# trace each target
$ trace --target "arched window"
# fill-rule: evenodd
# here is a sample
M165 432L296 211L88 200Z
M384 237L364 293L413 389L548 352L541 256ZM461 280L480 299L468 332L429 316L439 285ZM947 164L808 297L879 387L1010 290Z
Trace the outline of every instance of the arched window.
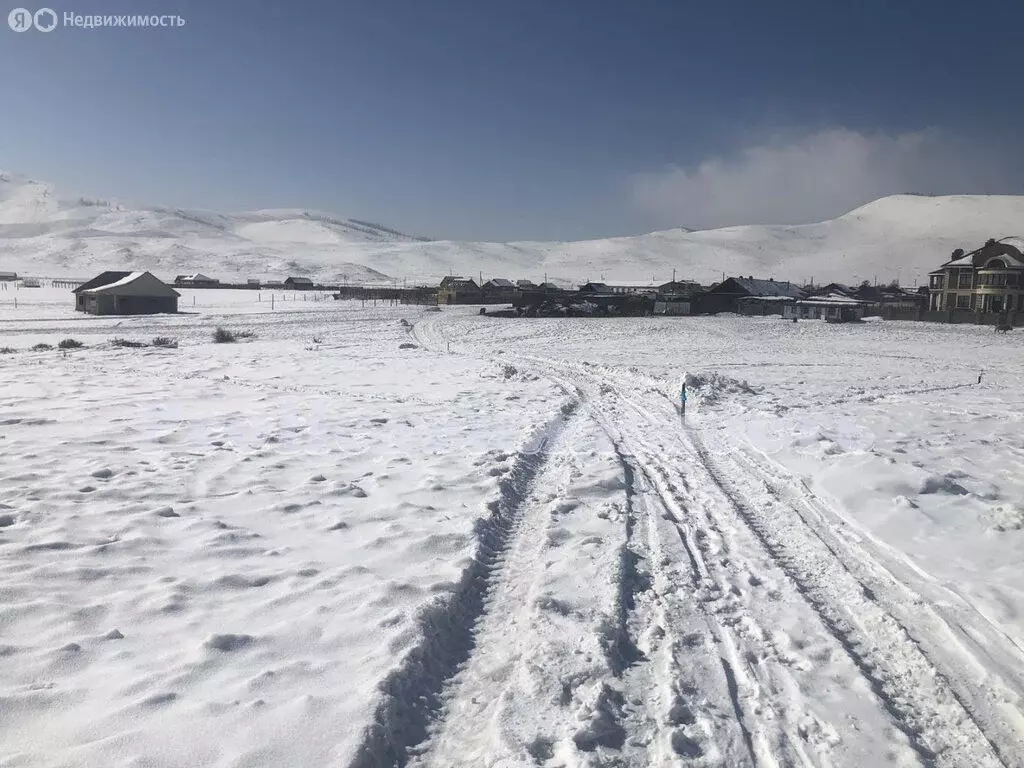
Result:
M991 259L985 264L984 269L1004 269L1008 267L1008 265L1004 259L996 257Z

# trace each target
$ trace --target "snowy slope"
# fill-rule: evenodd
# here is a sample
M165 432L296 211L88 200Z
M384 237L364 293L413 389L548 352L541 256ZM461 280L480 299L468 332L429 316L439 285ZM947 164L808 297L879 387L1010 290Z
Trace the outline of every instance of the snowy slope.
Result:
M60 199L51 187L10 174L0 174L0 268L44 276L87 276L103 268L148 269L164 275L203 270L223 279L300 274L331 281L386 282L396 279L431 283L450 273L498 277L548 279L567 284L589 280L668 280L672 275L709 282L725 275L753 275L781 279L855 282L900 279L904 285L918 283L956 248L976 247L989 238L1024 234L1024 196L891 196L873 202L830 221L798 226L744 226L694 232L683 228L637 236L575 242L521 242L509 243L426 241L371 223L293 208L224 215L164 208L131 209L101 201Z

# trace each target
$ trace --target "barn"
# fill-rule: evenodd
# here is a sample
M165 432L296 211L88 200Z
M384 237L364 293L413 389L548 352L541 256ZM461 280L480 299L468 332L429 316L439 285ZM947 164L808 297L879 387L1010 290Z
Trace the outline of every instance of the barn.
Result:
M75 310L98 315L116 315L176 313L179 293L148 272L131 272L107 271L81 285L73 291L76 297Z

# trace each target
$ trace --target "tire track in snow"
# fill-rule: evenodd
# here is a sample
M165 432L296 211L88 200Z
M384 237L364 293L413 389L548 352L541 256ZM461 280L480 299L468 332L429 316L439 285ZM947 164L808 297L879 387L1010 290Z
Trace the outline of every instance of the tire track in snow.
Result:
M797 511L764 493L763 480L737 464L734 454L725 452L713 458L692 426L685 429L689 439L676 441L699 461L688 464L701 467L738 515L771 554L869 682L926 765L1021 766L1021 761L1008 747L1013 741L991 739L957 689L970 683L963 678L949 679L946 671L936 666L906 629L847 566L841 553L829 547ZM629 401L638 412L656 422L662 421L639 403ZM752 502L759 496L763 503Z
M726 665L714 647L713 631L680 585L691 581L697 576L680 572L677 563L688 561L678 553L679 543L666 545L661 522L665 512L645 475L638 475L636 466L621 446L622 438L600 408L591 406L595 398L574 381L543 372L567 393L574 393L605 433L620 464L627 495L625 533L618 574L618 621L605 645L610 674L592 705L604 743L577 740L575 746L584 754L571 756L565 765L614 766L692 765L713 768L754 765L748 738L735 718L735 704L730 698ZM419 321L411 331L417 341L436 352L448 346L437 317Z
M793 510L780 511L777 503L753 504L746 501L735 475L719 467L695 436L694 443L698 456L714 481L801 592L864 675L927 765L952 765L1005 766L980 727L963 706L940 671L933 667L901 624L879 606L872 595L821 541L814 542Z
M709 572L697 547L677 524L678 505L657 481L650 457L640 455L643 438L629 433L620 415L606 403L611 392L596 380L589 382L597 391L587 392L578 379L565 379L563 370L545 366L544 374L564 387L575 387L588 410L611 440L635 498L634 524L645 529L644 537L629 537L635 560L645 565L652 589L640 592L642 606L628 618L625 628L642 654L622 672L622 685L627 697L633 692L634 704L623 708L622 723L631 743L645 749L623 750L630 766L694 763L703 766L776 766L763 724L742 702L740 692L758 688L748 676L737 673L742 664L740 650L717 616L679 589L687 581L698 593ZM776 750L797 759L795 752L784 747L787 737L776 735ZM653 710L642 702L654 690L660 700ZM748 701L764 698L758 693L749 693ZM689 572L679 569L678 563L689 564ZM671 531L666 530L665 520L674 522Z
M772 498L792 509L822 543L862 585L867 599L883 604L893 619L935 667L941 669L957 666L956 674L940 673L957 701L970 715L1004 765L1022 766L1024 761L1015 751L1024 737L1024 716L1019 695L1010 692L1003 683L964 661L973 655L965 644L975 645L974 639L964 631L956 616L964 610L947 598L942 604L926 603L907 581L919 581L920 575L908 576L906 581L901 581L885 562L895 559L908 567L914 567L897 553L890 553L868 533L858 533L858 543L839 533L830 522L840 527L847 524L803 482L785 476L784 469L771 467L768 457L758 458L742 448L730 454L730 460L758 479ZM986 630L986 641L977 651L991 657L1018 686L1024 674L1024 651L1009 635L983 615L978 614L982 624L972 623L974 632ZM974 685L966 685L964 680L973 680Z
M421 640L380 684L381 698L354 758L348 764L348 768L403 768L419 746L428 739L430 726L442 710L442 690L474 650L474 628L487 609L487 599L503 565L503 557L516 536L525 501L538 475L549 459L551 443L558 439L575 410L571 405L542 428L538 449L519 451L512 472L499 482L499 496L489 503L487 517L479 519L475 526L476 549L471 564L466 568L452 593L423 609L418 619Z
M800 511L773 494L762 476L740 465L735 451L723 451L713 458L695 429L687 427L688 443L719 490L780 565L858 667L926 763L938 765L1024 766L1012 747L1018 743L1017 732L983 703L988 697L976 689L975 681L937 663L900 621L896 606L883 606L850 563L871 561L866 554L858 558L846 547L833 547L834 538L815 528ZM658 418L636 402L630 404L656 422ZM925 603L917 597L917 612ZM753 503L759 497L768 503ZM671 403L662 392L664 404Z

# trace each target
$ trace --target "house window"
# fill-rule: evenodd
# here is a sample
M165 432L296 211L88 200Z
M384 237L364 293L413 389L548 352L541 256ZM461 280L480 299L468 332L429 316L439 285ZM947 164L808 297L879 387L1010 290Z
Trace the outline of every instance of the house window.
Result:
M970 309L970 304L971 296L966 294L957 295L956 302L956 309Z
M958 288L963 289L969 289L974 287L973 282L973 273L960 273L958 283Z
M931 288L938 289L942 289L944 286L944 277L940 275L931 277Z

